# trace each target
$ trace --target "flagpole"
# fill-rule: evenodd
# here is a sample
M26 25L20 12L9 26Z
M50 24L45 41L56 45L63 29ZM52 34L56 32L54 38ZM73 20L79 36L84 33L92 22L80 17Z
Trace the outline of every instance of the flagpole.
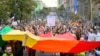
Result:
M76 16L77 12L77 0L74 0L74 13Z
M77 0L74 0L74 14L76 17L77 11ZM74 19L75 21L75 16Z

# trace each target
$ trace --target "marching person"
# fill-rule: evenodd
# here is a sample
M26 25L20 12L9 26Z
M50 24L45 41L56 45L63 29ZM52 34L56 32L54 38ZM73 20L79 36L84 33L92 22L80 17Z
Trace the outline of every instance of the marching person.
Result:
M14 56L13 52L12 54L12 49L11 45L6 45L5 47L5 51L4 49L5 53L4 52L2 56Z
M24 46L20 47L16 52L13 52L12 47L11 45L6 45L5 48L4 52L2 56L22 56L24 48Z
M95 41L100 41L100 34L97 30L97 29L94 30L95 36ZM96 51L96 56L100 56L100 47L99 47L97 49L96 47L95 53Z

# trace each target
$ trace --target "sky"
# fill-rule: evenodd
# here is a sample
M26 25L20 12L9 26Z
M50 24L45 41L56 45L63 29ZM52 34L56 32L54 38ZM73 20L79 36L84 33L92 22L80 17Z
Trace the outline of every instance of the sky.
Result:
M58 7L58 0L42 0L42 1L45 5L47 7Z

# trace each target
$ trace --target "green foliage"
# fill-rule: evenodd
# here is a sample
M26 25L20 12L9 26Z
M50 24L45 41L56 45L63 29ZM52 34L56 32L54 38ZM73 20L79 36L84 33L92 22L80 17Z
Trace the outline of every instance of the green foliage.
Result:
M21 19L28 18L30 17L31 13L35 8L37 4L36 3L34 0L0 0L0 17L2 20L2 18L4 19L8 19L12 13L12 15L15 14L16 15L16 19L20 19L21 17Z
M9 14L10 16L10 11L11 11L9 7L10 7L7 2L9 1L4 0L0 0L0 19L3 19L8 18Z
M40 14L47 14L51 11L49 10L51 9L47 8L44 7L41 11L40 9Z
M65 10L64 5L61 5L58 9L58 11L62 11Z
M33 0L16 0L16 5L14 6L16 6L14 11L13 11L16 15L17 17L15 18L20 19L26 19L30 18L31 14L31 12L35 9L36 5L35 1Z
M81 15L80 14L76 14L75 18L77 19L81 19Z
M94 0L92 1L96 4L100 4L100 0Z
M96 4L100 4L100 0L92 0L92 2ZM86 0L87 3L90 3L90 0Z
M80 14L78 12L76 15L75 13L73 17L75 20L80 19L82 18Z
M96 13L97 13L96 11L97 7L96 9L97 4L100 4L100 0L92 0L92 19L93 18L97 16ZM90 2L91 0L86 0L85 3L86 7L87 6L86 10L88 8L90 9L86 12L85 13L87 14L87 18L90 19L91 19L91 10L90 5L91 3Z

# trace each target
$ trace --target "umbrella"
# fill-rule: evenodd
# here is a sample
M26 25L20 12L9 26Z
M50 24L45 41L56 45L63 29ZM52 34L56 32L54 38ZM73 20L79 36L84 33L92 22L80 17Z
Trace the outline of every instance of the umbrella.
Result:
M9 26L5 26L1 31L1 37L4 41L13 40L18 40L23 41L25 36L25 32L19 30L15 30L13 29Z
M27 32L27 34L29 37L26 43L26 47L27 46L30 48L37 50L48 52L58 52L71 53L78 53L93 49L100 46L100 42L93 42L83 41L73 40L69 40L58 38L42 38L38 36L36 36L32 34L29 32Z

